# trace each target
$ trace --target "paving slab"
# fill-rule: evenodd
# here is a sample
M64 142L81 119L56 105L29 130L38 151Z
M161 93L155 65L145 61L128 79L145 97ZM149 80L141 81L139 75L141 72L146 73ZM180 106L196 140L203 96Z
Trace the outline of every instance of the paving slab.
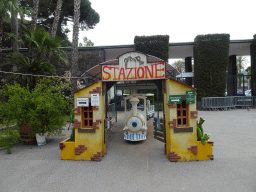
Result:
M169 162L164 152L164 144L153 138L153 118L148 121L149 128L147 140L140 142L128 142L123 140L124 113L118 113L118 122L112 122L112 135L107 144L107 154L103 157L101 162L60 160L59 143L70 136L72 130L67 130L68 126L65 126L64 136L55 136L47 137L47 145L39 147L32 145L24 145L21 143L16 144L12 150L13 154L6 154L4 149L0 151L0 191L6 192L25 191L93 191L99 192L104 191L128 191L186 191L197 192L203 191L230 192L237 191L256 192L256 131L255 127L256 123L256 109L238 109L240 110L220 111L198 111L198 116L202 117L206 120L203 125L205 133L211 133L210 140L214 141L214 145L213 150L214 160L207 161L185 162Z

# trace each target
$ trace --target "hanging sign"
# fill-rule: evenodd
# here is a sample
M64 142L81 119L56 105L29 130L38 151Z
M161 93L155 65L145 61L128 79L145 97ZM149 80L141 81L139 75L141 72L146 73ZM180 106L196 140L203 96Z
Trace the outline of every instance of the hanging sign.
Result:
M195 91L186 91L186 103L190 104L195 103Z
M77 98L77 106L79 106L88 107L89 105L89 98Z
M181 104L182 102L182 100L181 95L169 95L169 104Z
M100 105L99 98L99 94L91 94L91 106L99 106Z
M165 78L165 64L164 62L148 63L147 60L147 56L144 54L136 52L131 52L133 53L128 53L123 55L119 57L119 64L117 65L112 65L102 64L102 81L120 81L129 80L127 81L134 80L140 80L157 79L161 79Z

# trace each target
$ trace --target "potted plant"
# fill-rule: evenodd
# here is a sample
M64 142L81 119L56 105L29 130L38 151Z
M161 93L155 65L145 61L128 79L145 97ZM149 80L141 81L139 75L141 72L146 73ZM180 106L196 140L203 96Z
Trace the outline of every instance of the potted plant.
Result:
M63 97L60 92L56 92L54 86L49 86L45 87L44 81L48 81L45 79L40 79L37 85L33 90L29 91L29 87L25 88L18 85L5 85L0 95L6 96L6 102L0 102L0 109L2 110L3 118L8 121L12 121L15 120L20 127L20 131L25 131L26 134L31 138L35 137L36 134L43 134L48 133L48 135L61 135L65 121L66 110L69 108L69 104Z

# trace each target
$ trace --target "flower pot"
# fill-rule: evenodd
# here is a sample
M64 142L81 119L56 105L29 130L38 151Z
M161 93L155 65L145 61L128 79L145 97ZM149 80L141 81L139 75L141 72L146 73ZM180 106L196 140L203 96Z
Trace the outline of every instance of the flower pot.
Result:
M47 135L47 133L43 134L44 133L37 133L36 136L37 145L40 146L46 145L46 139L45 139Z
M61 152L61 159L64 160L75 160L75 142L73 141L69 141L70 138L67 139L63 141L59 144Z
M29 135L33 128L33 126L27 127L29 126L25 123L20 123L22 124L18 127L20 127L20 131L21 141L27 144L35 144L36 142L36 137L34 136L30 138Z

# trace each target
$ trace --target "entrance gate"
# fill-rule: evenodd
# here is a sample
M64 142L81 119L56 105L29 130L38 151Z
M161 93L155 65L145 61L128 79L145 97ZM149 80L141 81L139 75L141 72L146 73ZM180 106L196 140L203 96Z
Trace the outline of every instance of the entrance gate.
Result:
M61 159L100 161L106 152L106 141L109 129L108 128L106 104L107 104L107 92L112 86L118 82L122 82L123 86L130 84L134 85L139 81L145 83L155 82L158 88L163 94L164 107L162 119L155 118L154 123L155 127L154 134L154 138L165 143L165 152L170 161L182 161L205 160L213 159L212 152L212 148L213 142L208 141L203 145L201 141L197 141L197 129L196 120L197 116L196 105L196 93L194 88L173 79L169 79L165 77L165 65L164 61L158 58L137 52L128 52L111 61L100 64L98 67L101 72L101 80L93 83L79 90L74 93L75 117L74 130L75 128L75 141L71 142L67 139L60 143L61 155ZM135 86L141 86L141 83Z

